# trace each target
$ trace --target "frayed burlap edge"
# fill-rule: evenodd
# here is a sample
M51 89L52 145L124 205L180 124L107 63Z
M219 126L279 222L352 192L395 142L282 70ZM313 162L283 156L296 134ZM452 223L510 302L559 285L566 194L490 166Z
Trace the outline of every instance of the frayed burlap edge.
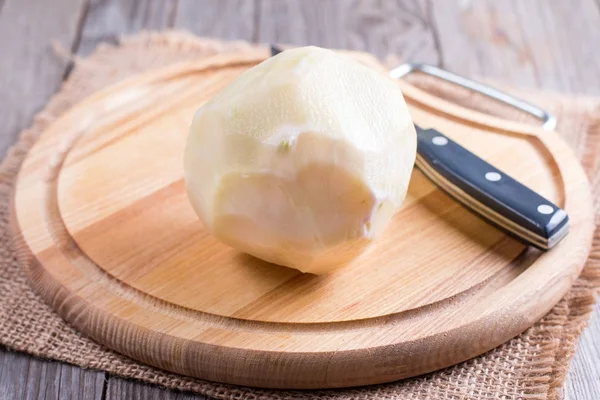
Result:
M10 197L20 165L32 144L51 122L79 100L94 91L134 73L174 62L200 58L221 52L243 51L251 46L244 42L224 42L199 38L180 32L144 33L123 39L119 47L103 45L88 59L75 59L74 71L45 109L35 117L32 127L23 132L0 166L0 263L0 342L10 348L46 358L67 362L87 368L99 369L117 375L180 390L187 390L222 399L261 398L329 398L342 399L358 398L417 399L503 398L556 399L561 398L561 387L578 338L590 315L600 283L600 232L596 230L590 259L570 292L543 320L518 337L480 357L432 374L400 382L357 389L330 391L274 391L237 387L183 377L143 365L111 351L82 336L67 325L28 287L25 275L17 263L15 253L10 245L9 220ZM592 184L596 201L600 186L600 114L595 99L567 98L554 95L558 101L559 114L569 107L572 121L578 121L579 127L564 126L558 131L569 132L577 128L580 136L571 140L578 151Z

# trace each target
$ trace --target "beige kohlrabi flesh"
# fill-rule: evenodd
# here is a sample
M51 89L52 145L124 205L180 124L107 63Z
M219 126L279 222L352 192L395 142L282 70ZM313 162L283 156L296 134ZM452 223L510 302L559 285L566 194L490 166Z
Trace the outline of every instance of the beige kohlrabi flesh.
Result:
M395 82L383 74L347 57L316 47L304 47L285 51L248 70L199 109L193 120L185 152L185 171L186 187L191 204L205 226L221 241L239 250L267 261L317 274L325 273L342 266L364 251L365 247L380 234L404 200L416 154L416 133L402 94Z

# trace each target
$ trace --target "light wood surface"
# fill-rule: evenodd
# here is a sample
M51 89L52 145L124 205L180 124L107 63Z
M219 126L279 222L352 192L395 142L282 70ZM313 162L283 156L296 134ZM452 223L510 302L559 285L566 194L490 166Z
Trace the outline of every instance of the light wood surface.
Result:
M217 242L202 226L188 203L183 184L182 156L187 130L195 110L240 73L268 56L266 49L242 56L220 55L201 62L183 64L142 74L89 97L50 126L29 153L20 172L14 199L14 227L22 234L23 248L35 256L30 273L32 284L65 319L101 343L139 360L175 372L221 382L264 387L295 388L344 387L384 382L432 371L478 355L515 336L537 321L565 294L586 260L594 224L588 181L575 156L557 134L478 113L441 100L406 83L399 82L411 107L411 114L420 125L438 129L556 203L562 205L571 217L571 232L554 250L544 253L529 250L458 205L415 170L412 177L407 200L386 231L367 252L341 271L319 277L261 262Z
M33 2L18 0L0 0L0 26L3 58L2 65L19 65L18 70L8 70L0 79L0 114L5 122L0 129L0 143L3 150L11 144L19 131L30 125L31 115L43 105L65 75L66 65L52 54L51 47L55 39L82 55L89 54L95 45L102 42L115 43L119 35L145 29L183 28L214 36L224 36L247 40L274 41L368 50L382 56L393 53L415 61L429 61L468 76L492 78L533 88L546 88L569 92L600 94L600 53L589 51L600 24L599 2L592 0L515 0L504 2L489 0L468 1L460 0L408 0L385 2L385 8L376 0L345 1L269 0L247 1L254 6L242 9L227 8L219 19L230 21L228 29L220 30L203 20L163 18L191 4L197 13L209 12L230 0L81 0L82 7L55 2ZM565 394L567 399L600 399L600 353L595 345L600 334L599 304L589 327L585 330L569 372ZM0 379L0 398L58 398L58 393L49 391L44 395L29 397L30 393L51 377L25 373L38 364L55 364L20 354L17 359L24 360L23 380ZM130 387L143 386L160 398L176 398L179 393L131 381L121 384L122 380L97 372L70 367L81 376L95 374L102 377L98 382L107 393L114 393L114 398L127 398ZM6 373L14 363L13 353L2 350L0 354L0 369ZM60 398L83 398L92 388L70 391L66 386L60 393ZM48 71L58 67L62 73L25 73L25 71ZM80 24L58 23L66 15ZM411 46L408 36L421 40L420 46ZM472 29L478 18L486 20L479 29ZM328 9L327 18L317 18L320 9ZM251 20L251 28L235 22ZM35 27L36 39L31 37L31 27ZM510 36L510 41L497 40L503 36ZM4 397L3 393L15 393L15 397ZM348 23L359 19L363 24ZM452 46L460 40L463 46Z

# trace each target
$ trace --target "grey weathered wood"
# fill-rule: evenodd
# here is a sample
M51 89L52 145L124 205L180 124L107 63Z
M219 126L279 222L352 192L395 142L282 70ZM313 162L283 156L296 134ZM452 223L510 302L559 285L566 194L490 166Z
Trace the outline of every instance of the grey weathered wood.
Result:
M81 36L81 43L77 50L77 54L84 56L90 54L99 43L117 43L120 36L137 32L141 30L161 30L172 27L193 32L199 35L219 37L227 39L238 39L251 40L255 29L254 2L241 0L205 0L197 1L175 0L92 0Z
M565 387L566 398L570 400L589 399L600 399L600 303L597 303L595 309L594 314L587 328L583 333L579 341L578 348L573 360L569 369Z
M83 369L63 363L42 360L20 353L12 352L0 347L0 400L25 399L29 400L46 399L62 399L101 400L105 378L105 373Z
M207 399L206 397L183 392L165 389L156 386L144 385L138 382L116 378L111 378L108 383L108 387L106 391L106 400L118 400L122 399L135 400L202 400Z
M59 399L86 400L91 400L102 399L104 387L107 383L107 374L103 372L82 369L78 367L61 363L59 387Z
M0 64L0 120L3 124L0 128L0 158L4 155L8 146L14 142L18 132L30 124L33 116L48 100L60 85L68 63L53 54L51 45L54 41L69 49L77 42L79 28L85 9L85 0L57 0L50 2L34 0L6 0L0 12L0 53L2 57Z
M162 30L172 26L178 0L91 0L89 9L81 35L81 41L76 54L84 56L89 55L100 42L117 43L119 36L143 30Z
M594 0L557 0L549 2L545 0L525 1L517 0L497 1L491 0L469 1L453 1L431 0L431 11L440 46L442 64L448 69L462 74L501 79L516 85L594 94L600 93L600 58L592 52L593 43L600 43L600 11Z
M255 2L250 0L178 0L174 21L174 25L176 28L188 30L200 36L210 36L227 39L245 40L252 41L254 37L256 19Z
M407 60L434 63L438 63L438 54L434 32L431 28L426 0L399 0L393 1L359 0L344 1L330 0L306 0L301 2L286 0L275 1L271 0L257 0L258 14L257 23L258 27L257 40L261 42L275 42L302 45L310 44L333 48L342 48L368 51L380 57L384 57L389 54L396 54Z
M27 372L29 364L33 359L32 357L21 354L7 352L4 348L0 352L0 399L5 400L18 398L22 398L23 393L27 387Z

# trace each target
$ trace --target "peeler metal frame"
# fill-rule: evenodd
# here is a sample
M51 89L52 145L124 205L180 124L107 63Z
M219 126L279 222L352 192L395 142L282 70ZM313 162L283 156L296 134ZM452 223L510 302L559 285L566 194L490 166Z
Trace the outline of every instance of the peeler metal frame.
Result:
M489 86L435 66L423 63L405 63L389 71L389 74L392 78L397 79L404 77L414 72L420 72L438 78L442 80L471 90L489 97L500 102L511 106L535 117L541 121L543 130L553 131L556 127L557 121L556 117L547 111L537 106L517 98L502 91Z

